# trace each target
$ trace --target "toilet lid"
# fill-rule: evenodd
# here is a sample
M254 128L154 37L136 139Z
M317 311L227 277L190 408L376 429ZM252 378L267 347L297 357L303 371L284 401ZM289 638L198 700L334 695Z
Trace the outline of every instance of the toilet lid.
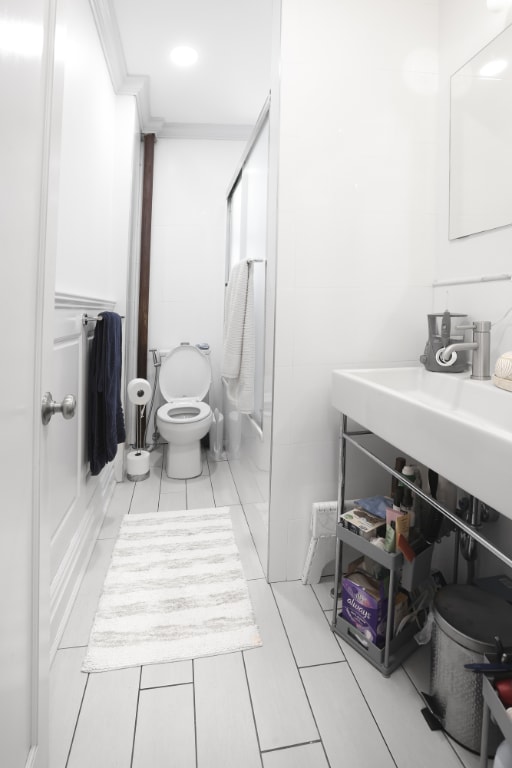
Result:
M191 398L202 400L208 392L211 384L211 370L208 358L193 345L182 345L171 350L162 363L159 380L160 391L167 401L180 398Z

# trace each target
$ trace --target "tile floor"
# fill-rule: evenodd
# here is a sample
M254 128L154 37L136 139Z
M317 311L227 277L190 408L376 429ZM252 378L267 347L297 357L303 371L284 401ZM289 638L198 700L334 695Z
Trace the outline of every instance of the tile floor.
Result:
M244 474L231 471L230 463L204 460L202 476L188 481L169 480L162 470L162 455L152 454L151 477L140 483L118 484L51 670L51 768L260 768L448 768L478 768L478 758L450 741L442 732L430 732L420 712L422 704L417 690L428 690L428 656L421 648L387 680L329 629L330 582L305 587L300 582L266 583L260 561L266 553L256 504L239 502L247 496L234 480ZM97 603L121 519L125 513L215 506L230 506L235 533L264 646L244 652L89 675L79 672Z

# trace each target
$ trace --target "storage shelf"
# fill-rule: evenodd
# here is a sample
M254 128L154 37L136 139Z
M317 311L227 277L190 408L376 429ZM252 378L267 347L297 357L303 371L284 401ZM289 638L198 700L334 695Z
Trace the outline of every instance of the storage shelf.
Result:
M362 536L355 534L340 523L337 526L337 534L338 538L363 554L367 556L389 570L396 572L402 567L403 561L403 556L401 552L395 553L389 553L380 549Z
M481 752L480 764L481 768L486 768L488 763L487 756L488 729L490 713L501 731L505 740L507 740L512 746L512 721L506 713L506 709L499 697L497 692L493 687L491 682L484 673L482 683L482 692L484 703L484 712L483 716Z
M333 630L363 656L386 677L388 676L404 662L418 646L414 637L419 628L412 624L407 625L397 636L390 641L388 665L385 664L385 647L381 648L372 643L355 627L339 615Z
M497 691L493 687L485 674L482 683L482 691L485 699L494 718L503 734L504 738L512 744L512 720L507 716L505 707L499 698Z
M394 638L389 638L382 648L370 641L353 625L338 614L339 599L336 599L336 618L331 629L362 655L386 677L390 675L417 647L414 636L418 629L415 625L409 624ZM340 523L336 527L336 534L340 544L346 544L363 555L368 557L387 569L390 574L390 581L388 591L388 605L393 606L391 613L388 612L388 621L394 614L395 589L394 584L397 572L403 567L404 559L401 552L391 553L382 550L363 537L354 533Z
M388 676L418 647L414 639L414 634L418 631L416 625L408 624L396 637L392 637L394 629L393 624L395 603L399 574L404 565L404 559L401 552L389 553L379 548L363 537L344 527L340 520L340 513L336 527L337 549L335 580L336 588L331 627L333 631L341 637L352 647L362 655L385 676ZM370 641L354 626L344 618L338 615L339 591L342 582L343 564L343 548L345 544L384 567L389 573L389 580L387 592L387 618L385 642L382 648L377 646ZM354 502L345 500L346 429L347 417L342 414L341 423L338 486L338 510L345 510L354 506ZM352 435L366 435L371 433L365 430ZM409 576L409 581L413 584L413 572ZM375 461L375 457L369 452L369 457ZM404 480L405 485L409 485L408 481ZM392 474L396 473L386 467Z

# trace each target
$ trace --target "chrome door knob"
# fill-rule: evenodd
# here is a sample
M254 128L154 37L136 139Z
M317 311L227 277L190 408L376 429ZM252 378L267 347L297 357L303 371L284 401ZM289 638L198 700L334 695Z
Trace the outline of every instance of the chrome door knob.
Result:
M53 415L60 412L65 419L70 419L75 415L76 407L76 399L74 395L69 394L65 396L61 403L54 402L50 392L46 392L42 398L41 415L43 424L47 425L50 421Z

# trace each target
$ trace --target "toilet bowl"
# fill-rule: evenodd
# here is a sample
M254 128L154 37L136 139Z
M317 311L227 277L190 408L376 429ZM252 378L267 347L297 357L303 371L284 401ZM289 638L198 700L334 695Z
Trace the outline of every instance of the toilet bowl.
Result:
M202 401L208 393L211 382L211 370L209 358L198 348L189 344L183 344L172 349L162 362L159 380L160 391L167 402L158 409L156 419L159 433L168 443L166 462L166 473L170 478L185 479L200 475L202 470L200 441L209 431L212 420L212 413L209 404Z

